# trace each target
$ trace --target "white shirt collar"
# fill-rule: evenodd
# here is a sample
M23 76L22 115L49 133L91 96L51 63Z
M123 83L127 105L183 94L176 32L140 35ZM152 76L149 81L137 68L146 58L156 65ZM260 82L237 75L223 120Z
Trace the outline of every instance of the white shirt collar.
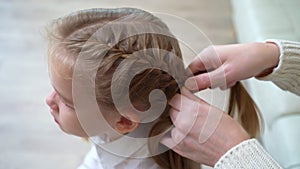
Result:
M148 142L146 134L148 134L151 127L147 124L142 124L137 131L124 136L114 141L107 143L103 143L103 141L99 140L100 145L95 142L98 155L102 165L104 169L158 169L160 168L154 161L151 157L148 147ZM146 138L137 138L133 136L141 136Z

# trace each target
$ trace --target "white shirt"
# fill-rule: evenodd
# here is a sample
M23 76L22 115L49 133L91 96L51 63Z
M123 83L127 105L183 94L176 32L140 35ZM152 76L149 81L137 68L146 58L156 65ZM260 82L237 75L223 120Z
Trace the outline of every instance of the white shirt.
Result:
M131 137L137 135L142 136L148 134L149 129L149 125L144 125L142 124L137 131L124 136L114 141L107 143L103 144L103 140L99 139L93 139L94 145L85 158L83 162L77 169L161 169L155 162L151 157L148 148L148 144L147 139Z
M103 169L103 168L99 159L97 152L96 147L93 145L91 149L87 154L84 159L83 162L77 169Z

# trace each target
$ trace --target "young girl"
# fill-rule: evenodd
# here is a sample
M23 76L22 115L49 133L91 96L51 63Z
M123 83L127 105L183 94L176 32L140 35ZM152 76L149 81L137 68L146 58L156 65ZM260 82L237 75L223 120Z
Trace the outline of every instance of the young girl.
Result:
M125 169L123 168L184 169L200 168L200 164L196 164L170 150L161 151L162 145L155 139L147 139L148 147L141 138L154 138L163 134L172 126L168 113L170 107L164 103L164 99L169 100L178 92L190 74L184 69L181 53L178 42L170 32L168 28L161 20L149 13L138 9L128 8L119 9L91 9L76 12L62 18L56 19L49 28L49 66L51 82L54 90L47 98L47 103L55 120L64 132L81 137L92 137L96 143L80 169L84 168ZM94 90L97 103L104 118L115 133L104 131L97 131L99 135L89 133L81 122L81 118L84 113L88 114L88 110L78 113L78 105L73 101L81 97L76 92L74 79L79 77L86 78L73 72L84 65L87 70L90 66L79 63L82 59L90 63L94 63L98 66L95 73L91 76L94 80ZM232 89L229 107L229 113L238 119L251 136L256 136L259 128L259 119L253 102L241 84L237 83ZM97 143L107 143L111 149L104 148ZM161 90L164 94L159 93L156 89ZM103 133L108 133L103 138ZM119 152L109 152L110 150ZM125 138L130 137L134 139Z

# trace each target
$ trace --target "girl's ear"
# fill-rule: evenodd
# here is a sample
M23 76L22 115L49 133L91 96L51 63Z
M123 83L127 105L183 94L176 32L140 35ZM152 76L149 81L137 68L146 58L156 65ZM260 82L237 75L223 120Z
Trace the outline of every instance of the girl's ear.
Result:
M137 121L133 121L122 116L121 116L119 120L116 122L114 128L115 126L115 130L116 130L121 134L125 134L133 131L138 127L139 123Z

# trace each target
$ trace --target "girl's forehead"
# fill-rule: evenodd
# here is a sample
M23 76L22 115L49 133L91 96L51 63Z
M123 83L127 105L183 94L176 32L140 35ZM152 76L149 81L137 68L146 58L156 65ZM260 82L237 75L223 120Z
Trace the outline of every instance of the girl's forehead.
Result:
M69 103L73 103L72 90L72 81L73 69L75 62L75 57L66 51L64 48L60 47L56 47L49 55L48 63L49 69L49 74L51 82L53 87L63 100L65 100Z
M59 78L70 79L71 81L72 77L73 69L73 65L72 65L66 61L68 58L63 59L63 60L56 57L57 58L53 57L49 59L49 67L50 77L53 74L57 74L55 75L61 77Z

